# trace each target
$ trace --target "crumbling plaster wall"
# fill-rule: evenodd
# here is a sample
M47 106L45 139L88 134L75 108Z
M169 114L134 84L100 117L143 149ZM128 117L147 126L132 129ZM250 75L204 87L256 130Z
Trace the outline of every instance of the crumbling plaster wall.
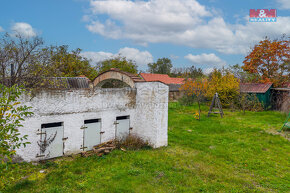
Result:
M33 161L43 159L35 156L39 153L39 147L37 143L40 139L40 135L36 134L40 132L41 124L59 122L63 122L64 130L64 138L68 138L64 142L64 155L81 152L81 147L83 144L83 130L81 128L84 124L84 120L93 119L101 119L101 129L104 133L101 136L101 143L115 138L115 127L114 122L117 116L130 116L130 125L133 129L130 131L142 137L151 142L154 147L158 147L167 145L168 98L168 86L158 82L136 83L136 89L125 88L115 89L77 90L43 90L39 92L33 97L27 95L22 98L23 104L32 107L33 116L25 119L23 126L20 130L23 135L28 135L28 141L32 144L28 144L25 148L18 149L16 153L26 161Z

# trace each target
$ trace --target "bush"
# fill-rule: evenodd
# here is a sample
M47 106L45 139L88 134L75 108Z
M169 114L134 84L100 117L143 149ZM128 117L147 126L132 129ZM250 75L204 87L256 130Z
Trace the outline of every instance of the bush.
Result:
M120 149L123 148L130 150L134 150L143 149L151 148L152 147L150 143L149 142L144 140L140 137L134 134L130 134L129 136L123 138L117 139L115 141L116 148Z
M21 136L19 131L19 127L23 127L21 123L24 119L24 118L33 114L34 113L30 112L29 113L30 107L25 106L21 105L18 101L19 97L25 91L15 86L9 87L3 86L5 85L0 84L0 162L8 161L12 161L13 156L17 153L15 150L19 148L23 145L24 147L30 143L25 141L28 137L27 135Z
M263 104L260 102L256 95L244 93L241 93L236 97L235 102L235 107L241 110L245 113L246 110L250 111L254 111L256 112L265 110L264 109Z
M181 105L188 106L193 105L196 100L195 99L194 95L190 96L186 94L185 94L180 98L179 97L178 101Z

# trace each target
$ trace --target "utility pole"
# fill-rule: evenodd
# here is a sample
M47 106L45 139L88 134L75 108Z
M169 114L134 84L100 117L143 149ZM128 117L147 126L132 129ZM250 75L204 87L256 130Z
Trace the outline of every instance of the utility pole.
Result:
M12 86L12 82L14 79L15 74L14 69L14 65L15 64L11 63L11 69L10 82L10 86ZM14 84L14 83L13 82L13 84Z

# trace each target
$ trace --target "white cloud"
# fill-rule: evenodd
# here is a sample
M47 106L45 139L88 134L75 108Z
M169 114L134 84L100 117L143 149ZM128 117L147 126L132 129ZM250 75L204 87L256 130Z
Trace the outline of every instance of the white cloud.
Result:
M104 60L109 59L115 56L114 55L114 54L106 52L85 52L81 53L82 56L88 58L86 59L90 59L94 64L96 64Z
M145 46L149 43L158 43L163 42L189 46L195 48L200 48L213 49L225 54L245 54L249 49L249 47L266 36L273 37L280 37L283 33L290 34L290 17L278 17L276 22L249 22L247 17L243 18L244 24L228 24L221 16L217 15L215 11L209 12L207 8L195 0L151 0L147 1L141 0L137 1L127 0L90 0L91 15L86 15L87 29L93 33L99 34L106 37L114 39L128 39ZM104 15L109 16L107 20L103 21L96 19L99 15Z
M0 25L0 32L3 32L4 30Z
M160 0L140 1L133 2L133 1L112 0L104 1L99 1L91 0L90 2L92 14L97 15L103 14L111 16L109 17L111 18L103 22L94 19L87 27L91 32L100 34L112 38L127 38L135 40L137 42L143 43L142 38L146 40L151 39L149 42L160 42L159 38L164 34L181 32L187 29L188 27L202 22L200 17L209 16L210 14L206 9L195 0ZM160 32L164 32L156 38L153 37ZM116 24L116 21L122 23L122 26ZM86 20L88 20L88 16L86 16Z
M290 1L288 0L277 0L277 1L280 5L280 9L290 9Z
M122 55L120 56L124 56L128 59L135 61L137 65L141 66L145 66L149 63L152 63L153 61L153 57L150 52L146 51L139 51L138 49L125 47L125 48L120 49L118 54Z
M208 54L204 53L199 55L195 55L189 54L184 57L184 58L188 59L191 63L198 65L214 66L222 66L226 64L225 61L224 61L217 56L213 53Z
M11 34L15 35L18 34L22 35L22 36L27 38L36 36L37 35L35 30L34 30L30 24L22 22L17 22L19 23L14 23L12 27L11 26L11 30L14 32Z
M152 63L153 61L153 57L150 52L146 51L141 51L135 48L124 47L119 50L118 53L112 54L114 53L106 52L83 52L82 55L83 56L89 59L95 64L96 64L104 60L120 56L126 57L127 59L135 61L137 65L141 68L144 68L148 63Z

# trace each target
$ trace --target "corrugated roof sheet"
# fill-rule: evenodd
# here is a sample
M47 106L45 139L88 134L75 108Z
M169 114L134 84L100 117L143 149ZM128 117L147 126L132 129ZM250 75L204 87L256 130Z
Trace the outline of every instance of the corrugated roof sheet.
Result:
M48 78L46 82L47 82L45 87L48 88L55 88L60 89L58 88L67 89L85 89L89 88L89 84L90 80L88 78L84 77L51 77L53 78Z
M268 91L272 85L272 83L240 83L240 92L247 93L264 93Z
M185 79L183 78L174 78L170 77L166 74L158 74L144 73L140 73L140 74L144 80L148 82L159 81L166 84L183 84Z

